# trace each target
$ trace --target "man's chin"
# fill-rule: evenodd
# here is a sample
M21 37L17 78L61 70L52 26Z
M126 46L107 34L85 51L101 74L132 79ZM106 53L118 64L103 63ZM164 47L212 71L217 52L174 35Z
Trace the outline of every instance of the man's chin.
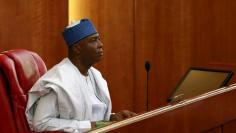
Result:
M102 60L102 56L100 57L99 57L95 60L95 64L96 63Z

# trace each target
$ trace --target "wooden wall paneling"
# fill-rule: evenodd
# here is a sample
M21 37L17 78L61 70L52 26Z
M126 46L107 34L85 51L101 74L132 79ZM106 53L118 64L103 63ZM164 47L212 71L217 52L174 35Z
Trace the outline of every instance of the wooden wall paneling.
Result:
M201 133L223 133L222 130L221 126L217 127L216 127L208 130L204 132Z
M193 50L192 54L193 58L193 64L196 66L201 66L220 69L233 70L235 73L236 67L236 56L234 50L236 47L235 43L236 43L235 35L236 33L235 29L236 29L235 23L236 21L235 17L233 17L236 11L235 6L236 6L236 2L231 0L221 1L222 0L217 0L213 2L209 0L202 0L198 1L193 1L193 8L194 28L193 35L194 33L193 40ZM234 75L229 84L235 83L235 77Z
M174 104L173 106L167 106L161 109L157 109L151 112L146 113L142 116L136 117L137 122L130 124L128 124L129 119L125 121L116 123L110 128L113 128L115 132L124 132L128 131L132 132L136 131L137 132L147 133L151 132L156 133L200 133L204 132L213 133L221 133L222 131L219 126L232 120L236 118L236 106L229 106L234 104L236 92L235 90L231 90L233 91L228 91L199 101L200 97L196 97L190 100L190 99L178 104ZM166 110L166 112L157 115L153 112L163 112L161 111ZM131 118L129 122L135 121L135 118ZM168 108L176 108L173 110L168 110L167 112ZM148 114L154 117L147 118ZM121 128L114 129L118 126ZM143 119L144 116L148 119ZM123 124L126 126L120 127ZM186 104L189 103L191 104ZM109 130L109 125L108 128ZM109 131L112 132L114 131ZM233 133L235 132L230 132Z
M223 130L222 128L223 132L224 133L235 133L236 131L236 120L233 120L223 125Z
M222 0L217 0L213 2L209 0L201 0L197 1L193 1L193 8L194 28L193 45L194 49L193 54L194 58L193 59L195 65L205 65L210 63L208 62L228 63L228 64L236 62L236 58L234 52L234 50L236 47L235 43L236 41L235 37L236 31L235 32L236 27L234 24L236 21L235 17L233 17L236 11L235 6L236 6L236 2L232 0L220 1Z
M133 23L134 15L134 5L133 0L118 0L112 1L108 0L104 0L100 5L100 12L98 20L99 24L99 31L101 35L102 40L104 44L105 53L103 59L97 68L100 68L106 78L107 79L113 104L113 110L118 111L124 109L133 110L134 100L133 94L135 90L134 85L134 63L133 59L134 57L133 53L134 47L134 27Z
M83 18L88 18L92 20L92 21L95 25L98 30L99 28L98 23L98 19L100 15L100 8L101 10L100 4L103 4L104 2L103 0L99 1L100 0L85 0L87 1L79 0L69 0L69 23L74 20L79 20Z
M213 16L215 15L212 9L214 4L210 1L209 0L205 1L202 0L198 2L197 1L193 1L193 18L194 22L193 31L193 48L192 52L193 58L192 57L193 63L194 67L195 66L199 65L200 66L207 64L209 61L211 57L211 50L212 52L211 45L212 41L214 38L212 33L215 32L211 30L215 29L215 21Z
M198 66L209 67L209 64L213 62L235 64L235 55L233 51L236 47L235 42L235 25L233 24L236 20L233 16L235 13L235 2L230 0L224 1L217 0L213 2L209 0L191 1L184 0L172 1L155 0L151 2L139 0L141 1L136 1L135 20L135 81L146 81L146 76L143 65L146 60L150 60L152 66L150 71L149 92L149 98L151 109L159 107L165 104L165 100L172 91L173 91L176 84L181 77L190 66ZM135 109L139 111L146 109L146 82L139 82L135 84L136 91L135 94Z
M212 55L211 60L215 62L233 63L236 63L236 55L234 49L236 49L236 44L235 46L236 40L235 36L236 34L236 25L235 27L236 19L234 16L235 16L236 8L235 10L236 5L236 1L230 0L222 1L218 0L217 2L216 0L217 5L214 9L214 16L217 16L215 22L216 20L216 24L215 29L217 29L216 34L218 35L215 35L214 41L211 46L212 46L213 50L212 51Z
M134 80L134 72L133 68L134 64L133 58L134 36L134 27L133 23L134 15L134 5L133 0L112 0L114 1L106 0L101 0L75 1L76 3L75 7L79 7L72 12L77 12L78 14L74 16L74 18L78 19L85 18L90 18L94 22L101 37L101 41L103 42L104 46L104 56L102 61L95 65L101 71L103 75L107 81L113 105L113 111L115 112L120 110L125 109L133 110L133 100L134 86L133 88ZM72 15L70 19L74 19Z
M52 67L55 64L59 62L62 58L66 56L66 46L62 37L62 32L68 21L68 13L67 0L32 0L34 1L28 0L23 1L19 0L10 0L6 1L0 1L0 18L1 22L0 27L0 51L3 51L13 49L21 48L31 50L36 52L42 57L46 64L48 68Z
M138 0L140 1L136 1L135 24L135 81L143 81L141 82L135 82L135 99L135 109L138 111L142 111L146 109L146 74L144 70L144 64L145 60L149 60L151 64L149 87L149 109L153 109L162 106L166 104L166 99L174 89L174 88L178 81L190 65L191 61L191 43L192 33L191 5L191 1L183 0L175 0L170 1L160 0L154 0L151 2L143 0Z

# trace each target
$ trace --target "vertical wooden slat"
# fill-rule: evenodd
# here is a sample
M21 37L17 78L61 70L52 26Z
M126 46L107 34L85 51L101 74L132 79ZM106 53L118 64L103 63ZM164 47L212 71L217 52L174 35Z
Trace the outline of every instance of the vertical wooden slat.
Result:
M46 64L49 69L55 64L59 62L63 57L65 57L67 52L65 44L61 34L65 26L67 26L68 18L68 5L67 0L32 0L34 1L28 0L23 1L19 0L10 0L6 1L0 1L0 17L1 21L0 28L0 51L8 50L12 49L21 48L28 49L36 52L42 57Z

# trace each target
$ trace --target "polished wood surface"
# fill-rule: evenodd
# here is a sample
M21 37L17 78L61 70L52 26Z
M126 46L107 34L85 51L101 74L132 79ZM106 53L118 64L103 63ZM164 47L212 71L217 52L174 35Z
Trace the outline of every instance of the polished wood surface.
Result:
M149 132L172 133L198 133L202 132L207 133L221 133L222 129L216 126L219 126L225 124L231 121L236 119L236 106L233 106L236 99L236 86L230 86L232 87L223 88L213 91L207 93L194 98L185 100L175 104L166 106L143 114L127 119L99 129L95 130L90 133L97 132L95 133L112 132L123 132L128 132L135 131L148 133Z
M216 127L203 132L201 133L224 133L222 131L222 127L220 126L218 127Z
M149 109L153 109L161 106L166 105L167 98L173 90L177 82L189 66L191 66L191 36L192 28L191 11L191 1L187 0L173 0L169 1L163 0L154 0L151 2L144 0L140 0L136 2L135 25L135 40L136 44L135 51L135 67L136 81L146 81L146 74L144 70L143 64L147 59L151 64L148 98L149 104ZM135 85L136 90L135 101L135 110L140 111L146 109L146 97L142 95L146 93L146 82L137 82Z
M163 0L154 0L151 2L144 0L136 0L135 33L135 45L137 46L135 50L135 67L136 81L145 81L145 73L141 64L143 64L145 60L149 60L151 64L150 78L149 105L151 109L157 108L166 104L166 98L171 94L180 78L190 66L196 66L205 67L210 65L208 64L235 64L236 60L236 56L234 52L236 40L235 36L236 32L234 23L236 23L236 18L232 16L236 13L235 5L236 7L236 1L230 0L223 1L219 0L214 1L206 0L173 0L169 1ZM137 82L135 85L136 90L135 94L136 101L134 101L136 110L140 111L145 109L145 96L142 94L146 92L145 87L145 82Z
M224 125L222 131L223 129L223 133L236 133L236 120L233 120L225 124Z
M68 5L67 0L10 0L0 1L0 18L1 22L0 27L0 52L7 50L21 48L31 50L37 53L42 57L46 64L48 68L50 68L57 63L64 57L65 57L67 52L65 44L61 34L64 28L68 22Z

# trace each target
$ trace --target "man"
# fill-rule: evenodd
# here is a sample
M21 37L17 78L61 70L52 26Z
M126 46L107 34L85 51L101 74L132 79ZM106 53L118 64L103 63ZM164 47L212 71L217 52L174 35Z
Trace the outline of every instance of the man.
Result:
M111 113L111 102L107 84L98 70L92 67L93 64L101 60L103 53L103 45L95 28L89 19L82 19L81 21L74 23L66 28L63 33L64 38L68 46L68 58L66 58L56 65L38 80L29 92L29 97L26 110L26 116L31 129L35 131L58 131L56 130L67 132L84 132L89 130L99 124L100 121L107 121L111 120L118 121L135 115L137 114L127 111L122 111L115 114Z

